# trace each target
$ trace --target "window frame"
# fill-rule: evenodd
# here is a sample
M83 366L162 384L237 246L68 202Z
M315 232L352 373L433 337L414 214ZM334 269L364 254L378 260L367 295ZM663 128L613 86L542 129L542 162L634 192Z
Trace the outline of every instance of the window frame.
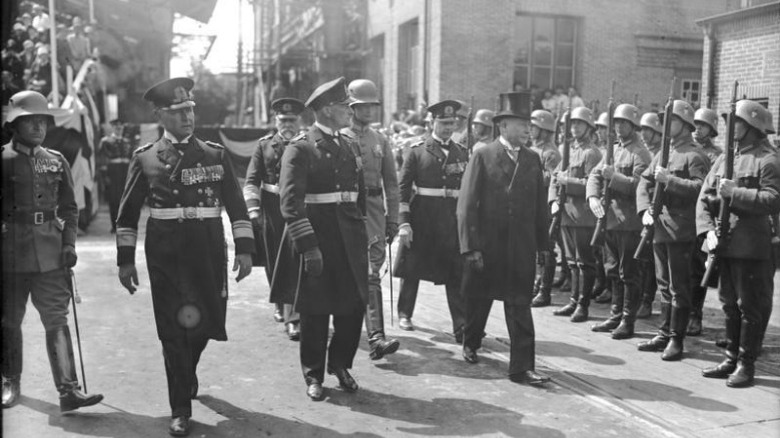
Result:
M516 11L515 16L516 20L522 17L531 19L530 45L526 64L515 63L515 54L519 46L512 47L513 75L511 88L515 89L517 83L515 73L518 69L526 69L526 74L524 80L526 88L530 88L532 84L537 86L541 89L552 89L558 85L563 87L576 86L577 82L577 67L579 47L579 35L581 24L579 17L566 15L552 14L535 14ZM535 64L534 54L536 43L535 37L536 33L536 19L553 19L553 38L550 64L540 65ZM559 40L559 28L561 20L570 20L574 25L572 42L563 42ZM560 46L570 46L572 50L572 57L570 67L559 63L557 57ZM535 68L550 68L548 84L538 84L533 80ZM571 80L569 84L557 84L555 78L559 69L571 72ZM514 22L512 29L512 40L517 42L516 33L518 23Z

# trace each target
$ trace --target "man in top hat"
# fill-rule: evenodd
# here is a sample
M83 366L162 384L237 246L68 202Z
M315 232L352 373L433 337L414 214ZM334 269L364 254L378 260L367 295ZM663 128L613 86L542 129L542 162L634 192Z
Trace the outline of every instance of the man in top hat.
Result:
M349 83L348 93L352 101L350 105L353 111L351 126L341 131L356 140L360 154L366 187L366 211L370 266L368 292L368 303L365 320L371 359L375 361L398 350L399 341L395 339L385 339L381 282L381 269L385 261L386 244L394 238L398 230L399 193L397 176L392 149L387 137L369 126L374 118L374 111L379 105L379 93L375 84L371 80L359 79Z
M466 322L463 343L463 358L470 363L476 363L484 329L494 300L503 301L511 348L510 353L509 378L515 382L536 385L546 382L549 378L535 372L535 336L531 306L537 251L547 251L549 247L548 229L550 220L544 181L544 169L539 155L524 146L528 140L531 115L530 92L514 92L501 95L501 110L494 118L499 127L501 137L474 152L464 174L457 206L457 215L460 240L460 251L465 257L463 280L463 295L466 300Z
M459 253L456 208L462 177L468 162L468 151L451 139L460 105L456 101L445 100L428 107L434 125L432 132L411 147L405 157L399 177L400 196L400 244L393 275L402 278L398 302L399 326L405 330L413 330L412 318L420 280L430 281L436 284L444 284L456 342L461 344L465 322L464 305L460 294L462 262Z
M106 199L109 205L109 210L111 222L111 232L114 233L116 229L116 222L119 205L127 175L130 159L133 151L129 142L123 136L123 125L119 119L114 119L109 122L112 129L110 135L103 137L100 142L98 153L98 160L105 184L106 194Z
M351 111L343 77L320 85L305 102L314 112L316 123L304 133L294 138L283 155L280 179L280 195L281 209L296 255L300 256L300 285L296 298L296 309L300 314L300 360L308 396L315 401L322 400L325 371L336 376L342 389L348 392L356 392L359 387L349 372L358 347L365 308L368 301L368 243L365 221L365 195L360 154L353 140L338 131L350 124ZM328 344L330 318L333 314L333 336Z
M147 222L145 249L158 337L162 343L172 416L168 433L178 436L189 434L191 403L198 391L196 368L202 353L210 339L227 341L225 326L227 298L227 257L221 216L224 207L230 219L236 254L232 271L238 271L238 282L251 273L254 248L252 228L228 152L219 144L198 140L193 134L195 101L190 93L194 82L188 78L174 78L159 83L146 91L143 98L154 105L154 112L165 131L160 139L137 149L131 158L127 181L120 205L117 222L117 259L120 283L133 295L138 284L135 257L138 223L144 203L149 203L150 217Z
M297 135L300 129L300 115L304 109L304 103L294 98L279 98L272 103L272 108L275 113L276 132L261 138L248 166L244 188L244 195L250 218L261 230L263 245L258 250L264 251L265 269L268 282L271 288L270 299L275 305L274 319L278 322L284 322L289 339L295 341L299 340L299 314L293 309L298 275L291 244L284 234L285 224L281 214L279 199L279 181L283 154L291 139ZM294 260L292 263L278 263L278 257Z
M59 152L42 147L48 125L53 123L46 98L35 91L23 91L11 96L6 124L14 135L2 149L2 408L14 407L21 395L20 384L22 369L22 324L28 299L32 294L32 302L38 311L46 333L46 347L56 388L60 394L60 411L65 412L99 403L104 398L101 394L87 395L80 392L67 317L71 297L70 270L77 262L75 243L77 231L78 210L74 196L72 175L67 161Z

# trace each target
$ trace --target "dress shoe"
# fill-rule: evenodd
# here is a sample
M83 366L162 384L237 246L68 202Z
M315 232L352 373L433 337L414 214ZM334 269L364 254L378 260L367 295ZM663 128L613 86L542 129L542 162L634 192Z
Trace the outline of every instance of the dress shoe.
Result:
M610 318L602 322L591 326L591 330L594 332L609 332L617 328L620 323L620 319L614 319Z
M273 316L273 318L275 322L280 323L284 322L284 317L281 309L275 309Z
M299 341L300 337L300 331L298 322L294 323L291 322L286 324L286 330L288 337L291 341Z
M669 337L665 336L657 335L648 341L644 341L637 344L637 349L640 351L650 352L654 352L663 351L666 347L669 342Z
M577 323L587 321L589 316L588 307L582 305L578 305L573 313L570 318L570 321Z
M625 322L625 318L612 332L611 337L617 340L633 338L634 334L634 323Z
M739 388L748 387L753 385L755 370L753 363L744 363L741 360L736 369L728 378L726 383L728 387Z
M645 319L649 318L652 314L652 304L642 303L639 308L637 312L636 318L639 319Z
M9 408L14 406L18 403L20 396L20 377L10 378L2 377L2 408Z
M328 368L328 373L336 376L339 382L339 385L344 391L352 393L356 392L360 388L356 382L347 369L343 368L332 369Z
M185 436L189 435L190 427L189 418L185 416L178 416L171 419L169 427L169 434L173 436Z
M323 400L323 389L321 383L315 382L308 385L307 390L307 395L311 400L315 401L319 401Z
M548 382L551 380L550 377L536 373L534 370L529 370L524 372L510 375L509 378L512 381L516 383L525 383L531 385L538 386Z
M553 315L558 316L571 316L574 312L576 308L576 302L571 301L567 304L553 311Z
M727 357L724 361L717 365L713 367L706 368L702 370L702 376L708 378L726 378L736 370L737 365L736 360Z
M398 349L400 345L399 341L395 339L386 340L383 336L371 342L369 342L370 346L370 353L369 355L371 360L378 360L382 358L387 355L395 353Z
M196 399L198 395L199 387L199 383L198 379L197 374L193 374L193 380L191 388L191 399Z
M664 350L661 358L665 361L680 361L683 356L683 342L681 338L677 337L672 337Z
M540 291L532 300L531 307L545 307L551 305L551 296L549 291L545 293Z
M691 316L687 329L686 334L689 336L697 336L701 335L702 331L702 321L701 317L695 316Z
M476 351L471 348L467 346L463 346L462 355L466 362L471 364L475 364L479 362L479 359L477 354Z
M409 331L413 331L414 327L410 318L402 317L400 318L399 319L399 326L402 330Z
M85 395L76 388L61 395L59 399L60 403L60 411L64 413L84 407L91 406L100 403L103 399L103 394Z
M612 293L610 289L606 289L599 295L595 298L595 302L600 304L607 303L611 302L612 298Z

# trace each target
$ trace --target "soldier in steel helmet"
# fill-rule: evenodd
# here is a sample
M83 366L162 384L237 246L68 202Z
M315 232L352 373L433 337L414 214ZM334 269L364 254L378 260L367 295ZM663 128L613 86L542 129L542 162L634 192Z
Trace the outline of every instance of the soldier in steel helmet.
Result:
M67 315L71 296L69 270L78 262L75 247L78 214L70 168L66 159L59 152L42 147L48 126L54 122L46 98L36 91L21 91L10 98L6 124L13 133L12 141L2 146L2 287L2 408L8 408L17 404L21 395L22 353L22 324L27 303L30 297L39 314L45 330L46 347L56 389L59 393L60 411L66 412L99 403L104 397L99 394L86 395L82 392L78 381Z
M614 144L614 165L610 166L603 162L592 171L589 177L586 192L591 210L597 218L606 217L605 247L606 251L605 268L612 287L612 300L609 318L601 323L592 326L592 330L598 332L612 332L612 339L624 339L633 337L635 320L640 298L639 279L639 269L633 254L639 242L642 224L636 210L636 188L642 174L647 168L651 160L650 154L642 144L638 132L640 128L639 110L632 104L621 104L615 110L613 115L618 142ZM603 208L600 198L605 185L610 192L611 204Z
M493 140L493 118L495 113L493 111L486 109L480 109L475 114L472 123L472 132L474 139L474 144L472 148L472 151L487 144Z
M191 402L198 394L197 364L209 340L226 341L227 277L227 255L222 222L222 208L226 210L231 222L236 255L232 271L239 271L236 280L240 281L251 273L254 242L252 227L229 154L222 145L202 141L193 135L195 102L190 92L194 84L190 78L174 78L159 83L146 91L144 98L154 106L154 112L163 128L163 134L157 141L138 148L133 155L117 219L117 259L119 281L132 295L138 285L135 254L141 210L147 202L151 212L146 227L145 250L157 332L162 345L171 413L169 433L176 436L188 435L190 428Z
M710 251L717 251L719 258L719 295L726 318L726 357L720 364L701 370L704 377L725 379L728 387L745 387L754 384L755 364L761 345L765 320L768 316L762 308L772 301L767 295L773 294L774 264L772 254L770 216L780 213L780 160L766 138L769 111L760 104L749 100L742 100L736 103L734 135L735 146L734 171L732 179L724 178L725 153L716 160L705 180L696 205L697 221L697 232L706 234L705 246ZM716 230L716 223L720 202L728 202L732 218L727 245L720 247Z
M691 306L691 259L696 248L695 201L710 167L709 160L699 151L691 135L695 129L693 118L694 110L688 102L676 99L673 103L670 133L671 139L668 166L661 166L661 154L657 154L642 176L637 188L637 210L642 216L643 225L654 227L652 247L655 261L656 281L662 297L661 308L661 321L658 333L655 337L638 345L639 351L663 351L661 358L667 361L681 360L683 356L683 343L686 333ZM664 185L664 200L656 220L653 219L651 189L657 182Z
M381 268L385 262L386 244L394 239L398 231L399 189L392 148L387 137L369 126L375 118L375 111L379 106L379 92L372 80L358 79L349 84L348 93L352 101L350 105L353 111L351 126L341 130L356 140L360 154L366 188L366 221L369 244L369 268L368 300L365 321L371 360L377 360L396 351L400 344L398 340L386 338L384 329L383 302L381 283Z

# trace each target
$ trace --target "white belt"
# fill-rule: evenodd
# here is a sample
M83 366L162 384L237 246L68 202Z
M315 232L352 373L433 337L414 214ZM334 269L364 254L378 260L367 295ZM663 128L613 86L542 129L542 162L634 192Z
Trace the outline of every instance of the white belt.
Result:
M261 189L274 194L279 194L280 190L279 185L262 182L261 185Z
M358 198L358 192L348 192L338 192L314 194L305 194L305 203L314 204L343 203L341 202L356 202Z
M113 158L115 159L111 159L107 162L112 163L129 163L131 159L127 158Z
M186 207L182 208L150 208L150 216L155 219L169 220L182 219L193 219L216 218L221 217L221 207Z
M459 189L449 189L443 188L439 189L429 188L423 188L419 187L415 190L418 195L435 197L439 197L456 198L459 196Z

